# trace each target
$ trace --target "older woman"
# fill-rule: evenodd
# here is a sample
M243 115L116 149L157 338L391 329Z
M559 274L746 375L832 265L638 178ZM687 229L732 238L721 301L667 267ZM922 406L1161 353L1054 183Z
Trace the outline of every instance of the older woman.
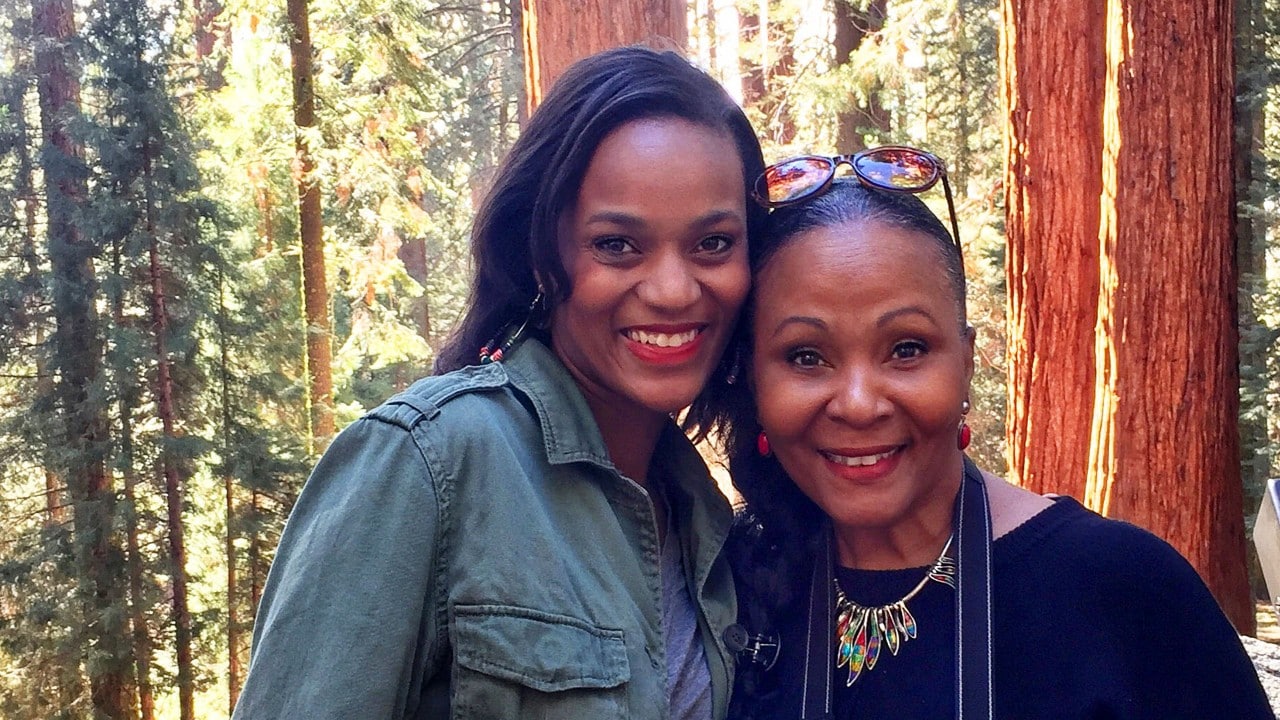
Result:
M696 400L712 376L724 379L721 357L749 287L747 243L765 213L750 201L749 183L764 166L747 118L715 81L675 54L628 48L596 55L573 66L552 89L507 157L473 230L476 279L462 327L437 362L443 374L423 380L344 430L321 460L288 521L258 615L250 670L235 718L492 720L499 718L706 720L725 717L733 658L720 639L736 608L729 569L720 552L732 520L730 509L672 414Z
M1069 498L1043 498L982 472L965 458L974 333L966 321L963 268L952 209L952 235L914 194L946 179L937 157L909 148L883 148L841 158L803 157L771 167L756 186L761 201L775 208L753 269L755 281L741 360L744 380L721 406L734 481L745 500L733 546L739 590L744 657L731 716L742 719L839 718L1022 718L1063 720L1113 718L1272 718L1270 708L1236 634L1193 569L1165 542L1134 526L1100 517ZM851 163L856 177L834 179L836 167Z

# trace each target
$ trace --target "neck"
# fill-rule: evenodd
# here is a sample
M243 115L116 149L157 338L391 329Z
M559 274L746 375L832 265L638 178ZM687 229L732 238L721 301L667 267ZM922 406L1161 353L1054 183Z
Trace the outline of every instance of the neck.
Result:
M650 487L648 473L658 439L669 418L665 414L638 410L632 407L622 407L587 396L587 401L613 463L619 472L649 491Z

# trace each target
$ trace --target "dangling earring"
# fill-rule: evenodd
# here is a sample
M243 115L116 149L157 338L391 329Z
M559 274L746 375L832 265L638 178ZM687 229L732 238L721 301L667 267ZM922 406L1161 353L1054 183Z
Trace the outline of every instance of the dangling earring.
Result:
M479 364L484 365L502 360L506 353L520 340L531 323L535 323L535 316L541 314L542 307L545 301L545 294L540 285L536 294L530 304L524 318L517 324L515 320L503 326L495 336L479 350Z
M957 445L958 449L962 451L968 447L971 441L971 429L964 420L963 416L969 412L970 406L969 400L965 399L962 403L962 417L959 429L958 428Z
M756 441L756 447L759 455L763 457L768 457L772 455L770 443L763 429L758 435Z

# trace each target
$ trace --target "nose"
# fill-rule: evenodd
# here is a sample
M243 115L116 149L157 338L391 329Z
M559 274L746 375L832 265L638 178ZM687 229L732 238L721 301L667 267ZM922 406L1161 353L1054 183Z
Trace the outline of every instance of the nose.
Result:
M892 405L876 372L872 369L859 365L847 367L833 378L832 392L826 408L828 415L835 420L849 425L862 427L872 425L890 415L892 411Z
M659 254L651 264L647 275L637 288L641 300L653 307L668 311L677 311L687 309L698 301L702 293L702 287L695 263L676 250L670 249Z

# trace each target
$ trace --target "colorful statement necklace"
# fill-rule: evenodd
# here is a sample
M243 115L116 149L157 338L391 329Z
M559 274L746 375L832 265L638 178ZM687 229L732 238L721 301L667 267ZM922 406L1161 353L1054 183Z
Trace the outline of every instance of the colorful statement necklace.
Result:
M836 668L849 667L846 686L851 686L863 672L873 669L885 646L894 656L902 644L917 637L918 627L915 619L906 606L931 580L956 589L956 563L950 552L954 534L948 540L938 558L915 587L903 597L895 602L875 607L866 607L849 600L835 579L836 651Z

